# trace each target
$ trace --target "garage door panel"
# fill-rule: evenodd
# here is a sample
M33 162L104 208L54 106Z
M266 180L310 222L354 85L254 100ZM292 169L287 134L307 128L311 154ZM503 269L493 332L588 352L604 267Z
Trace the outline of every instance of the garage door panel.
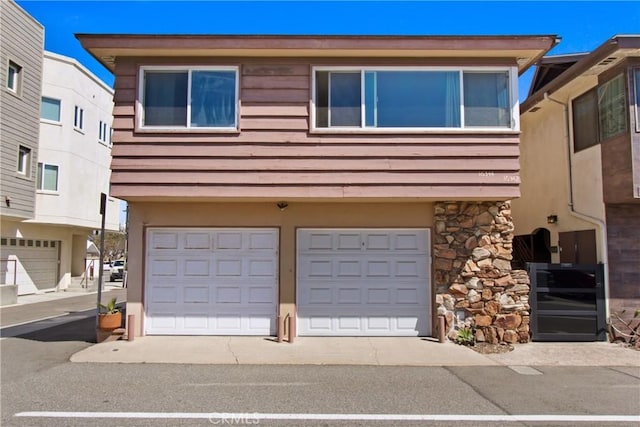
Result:
M248 259L247 262L247 275L250 277L275 277L276 266L276 262L272 259Z
M148 234L146 301L146 334L184 335L271 335L275 333L278 273L277 262L278 231L274 229L149 229Z
M150 291L148 297L150 302L154 304L170 303L174 304L179 302L178 295L178 289L174 286L157 286Z
M183 243L184 241L183 248L186 249L194 249L209 250L211 247L211 237L210 233L196 232L190 233L184 233Z
M153 277L161 276L168 277L176 277L178 274L178 261L174 259L152 259L149 264L149 274Z
M277 303L276 299L277 295L274 291L274 286L251 286L248 291L248 296L247 303L252 304L268 304L273 305Z
M303 230L298 230L298 282L297 291L298 313L298 331L300 335L352 335L357 336L376 335L426 335L429 327L429 275L428 230L372 230L360 229L338 230Z

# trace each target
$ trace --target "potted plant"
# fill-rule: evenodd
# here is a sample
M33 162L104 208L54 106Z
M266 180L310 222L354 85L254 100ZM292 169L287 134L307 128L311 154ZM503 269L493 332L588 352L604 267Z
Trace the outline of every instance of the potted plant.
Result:
M106 305L104 304L98 303L98 309L103 312L99 312L98 321L98 329L106 331L112 331L121 327L122 321L122 313L120 309L116 304L116 298L114 296Z

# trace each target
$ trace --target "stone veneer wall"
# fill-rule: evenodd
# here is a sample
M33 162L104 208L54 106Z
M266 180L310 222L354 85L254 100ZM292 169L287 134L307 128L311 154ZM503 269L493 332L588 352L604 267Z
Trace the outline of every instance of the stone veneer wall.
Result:
M446 336L455 341L460 327L473 327L477 341L493 343L505 342L512 343L529 341L530 308L529 303L529 279L526 271L511 269L513 231L510 202L438 202L435 207L434 251L434 267L437 314L445 316Z

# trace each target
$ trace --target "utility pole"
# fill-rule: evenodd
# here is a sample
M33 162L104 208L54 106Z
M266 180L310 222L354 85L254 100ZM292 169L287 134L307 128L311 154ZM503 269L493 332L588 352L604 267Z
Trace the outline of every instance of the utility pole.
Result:
M99 271L98 284L97 301L96 326L96 330L98 327L99 311L99 304L101 303L103 283L103 273L105 237L105 228L106 212L107 196L105 193L101 193L100 203L101 225L100 250L100 258Z

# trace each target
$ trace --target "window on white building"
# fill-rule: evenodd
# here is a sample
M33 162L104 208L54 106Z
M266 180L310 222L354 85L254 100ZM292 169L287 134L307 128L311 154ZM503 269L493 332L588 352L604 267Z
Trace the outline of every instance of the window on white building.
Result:
M100 121L99 122L99 132L98 141L102 143L106 144L109 142L110 136L109 128L106 122Z
M54 122L60 122L61 102L60 100L48 97L43 96L41 100L41 119L48 120Z
M81 131L84 130L84 109L76 105L74 111L74 128Z
M44 163L38 163L37 178L37 189L40 190L58 192L58 171L59 169L57 165L52 165Z

